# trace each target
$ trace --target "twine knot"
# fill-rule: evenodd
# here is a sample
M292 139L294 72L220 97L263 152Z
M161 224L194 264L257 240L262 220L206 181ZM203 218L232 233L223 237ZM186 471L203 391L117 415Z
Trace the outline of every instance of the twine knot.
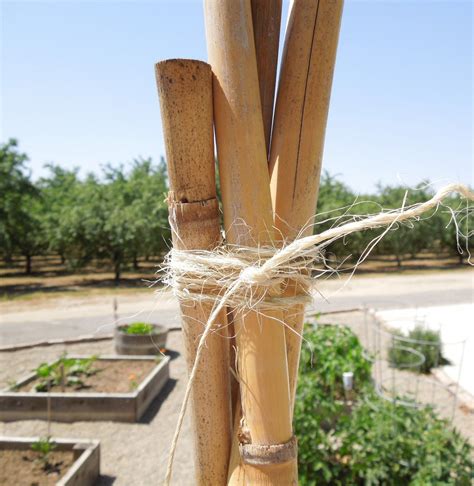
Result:
M241 271L239 276L239 280L243 283L250 285L268 285L272 281L272 277L268 271L266 271L261 267L253 266L249 266Z

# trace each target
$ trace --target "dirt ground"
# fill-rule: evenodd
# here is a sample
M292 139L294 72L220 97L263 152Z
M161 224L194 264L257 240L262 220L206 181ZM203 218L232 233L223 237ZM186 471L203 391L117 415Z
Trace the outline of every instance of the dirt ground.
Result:
M70 451L53 451L48 454L48 469L44 468L42 463L38 459L38 453L32 451L16 450L0 450L0 484L4 486L29 486L37 484L43 486L54 486L57 482L68 470L74 462L74 454Z
M24 261L19 257L8 267L0 261L0 300L6 301L14 299L40 300L70 295L85 296L101 294L129 293L142 292L148 288L151 282L156 280L156 273L162 260L140 261L137 269L127 269L123 271L121 279L118 285L114 280L114 275L108 267L98 262L73 272L61 264L59 257L53 255L33 258L32 274L27 276L24 272ZM379 273L404 274L416 271L434 271L460 269L465 268L466 264L460 266L458 257L447 255L436 255L428 253L411 257L407 256L400 269L394 257L372 257L363 263L358 270L358 274L375 274Z
M105 360L98 360L93 363L90 370L91 374L88 376L82 375L78 377L81 381L81 385L69 385L66 376L64 387L64 392L89 393L93 392L102 393L127 393L133 391L153 369L157 365L157 361L151 359L148 361L138 361L129 360L125 361ZM40 379L36 379L14 389L17 391L34 391L36 385L44 380ZM54 392L62 392L62 385L54 385L50 387L49 391Z

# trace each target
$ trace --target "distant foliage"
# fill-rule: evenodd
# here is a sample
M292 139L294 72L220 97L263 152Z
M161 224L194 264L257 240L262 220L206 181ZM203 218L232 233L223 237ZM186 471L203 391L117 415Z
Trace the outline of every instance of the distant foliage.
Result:
M137 267L139 258L160 257L167 251L170 235L165 198L167 190L166 168L163 159L156 165L149 159L135 159L127 171L123 166L105 166L100 177L91 174L82 179L78 178L78 169L68 170L53 164L47 164L48 175L33 183L26 167L27 156L19 151L16 140L11 140L6 144L0 146L0 256L8 263L16 253L25 256L27 260L26 271L31 273L31 257L47 253L56 253L71 270L79 269L94 259L112 264L117 282L125 266Z
M438 331L427 329L418 324L414 329L410 330L406 336L402 332L394 331L394 337L389 348L388 356L391 366L421 373L429 373L432 369L450 363L442 354L442 344L440 334ZM420 354L424 357L420 364L421 359ZM407 342L403 339L408 338ZM414 350L416 354L410 351Z
M467 212L467 203L458 196L454 195L443 204L437 212L433 211L424 215L421 221L394 225L372 251L373 255L387 255L394 256L399 267L408 259L425 250L435 253L447 252L458 256L461 264L468 256L468 248L474 244L474 217ZM409 190L404 186L388 186L378 185L376 194L356 194L349 187L327 172L322 172L314 232L319 232L352 219L378 213L382 210L390 210L426 201L434 195L435 191L428 186L429 181L424 181L414 188ZM326 254L329 263L336 265L349 256L359 259L372 242L383 233L384 229L379 229L356 233L330 244L327 249ZM452 212L456 212L456 226Z
M32 256L39 254L45 249L45 241L41 234L41 220L43 213L41 194L37 187L32 182L26 164L28 157L19 151L17 141L12 139L5 144L0 145L0 251L7 262L11 261L14 254L18 253L26 258L26 273L31 273L31 260Z
M150 159L138 158L127 166L110 164L102 168L101 173L80 178L77 169L69 170L54 164L47 164L48 175L33 183L28 166L28 156L20 151L16 139L0 145L0 256L8 266L14 256L21 255L26 259L25 272L30 273L33 256L53 253L59 255L69 270L79 269L93 260L112 265L117 282L125 268L138 268L140 259L161 258L168 248L171 236L165 199L167 191L166 164L162 158L157 165ZM395 256L399 266L408 258L424 249L435 253L446 252L459 256L460 263L467 258L466 243L474 244L473 220L467 216L465 202L454 195L444 207L427 221L392 228L374 250L374 254ZM377 213L382 209L398 208L403 203L406 191L403 186L379 186L375 194L356 194L346 185L325 171L321 176L315 231L319 232L353 218ZM326 250L326 259L335 268L351 256L351 264L361 257L371 242L381 234L383 230L374 230L354 234L330 244ZM416 190L410 190L406 204L425 201L434 193L422 183ZM458 228L452 222L452 213L449 208L465 211L457 216Z
M356 336L347 328L336 326L319 326L315 328L308 327L304 337L308 342L303 348L295 409L294 422L298 443L299 483L304 486L315 485L381 485L392 486L407 485L412 486L437 485L470 486L472 477L471 448L466 440L445 421L441 419L429 408L420 409L393 404L376 396L371 383L371 367ZM344 395L342 376L344 371L352 371L354 375L354 390Z

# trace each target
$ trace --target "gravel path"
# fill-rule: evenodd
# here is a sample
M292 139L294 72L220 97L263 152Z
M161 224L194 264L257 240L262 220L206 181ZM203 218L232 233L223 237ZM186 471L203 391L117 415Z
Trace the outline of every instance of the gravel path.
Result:
M51 426L51 433L54 437L99 439L101 443L101 478L97 486L148 486L161 483L164 477L169 446L171 442L186 384L186 369L180 332L170 332L168 339L168 348L180 354L170 363L171 378L161 395L153 404L140 423L130 424L110 422L80 422L69 424L53 422ZM15 380L26 374L41 362L52 360L66 350L70 353L87 354L110 354L114 352L112 340L100 342L42 347L0 354L0 387L5 387L9 380ZM194 485L189 416L185 421L175 458L173 480L173 484L183 486ZM47 432L46 421L19 421L8 423L0 423L0 434L16 436L44 436ZM352 312L322 316L321 320L326 323L341 323L349 326L364 340L363 312ZM472 410L459 403L454 421L455 426L474 442L474 416ZM443 400L441 395L437 399L438 403Z

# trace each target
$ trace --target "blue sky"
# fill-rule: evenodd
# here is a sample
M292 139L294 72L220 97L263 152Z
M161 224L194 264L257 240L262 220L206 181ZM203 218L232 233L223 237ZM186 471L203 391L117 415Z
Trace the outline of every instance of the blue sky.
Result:
M201 0L108 1L70 0L44 2L40 1L1 0L1 69L0 141L16 136L30 157L34 177L44 174L43 164L52 161L68 167L80 166L82 173L99 170L100 164L126 162L137 156L151 156L156 160L165 153L153 69L154 61L172 57L207 59ZM329 117L323 166L358 191L372 190L378 181L388 184L404 183L412 185L427 177L439 184L454 181L473 183L472 138L473 134L472 53L473 6L471 1L364 1L346 0ZM288 4L284 3L284 27Z

